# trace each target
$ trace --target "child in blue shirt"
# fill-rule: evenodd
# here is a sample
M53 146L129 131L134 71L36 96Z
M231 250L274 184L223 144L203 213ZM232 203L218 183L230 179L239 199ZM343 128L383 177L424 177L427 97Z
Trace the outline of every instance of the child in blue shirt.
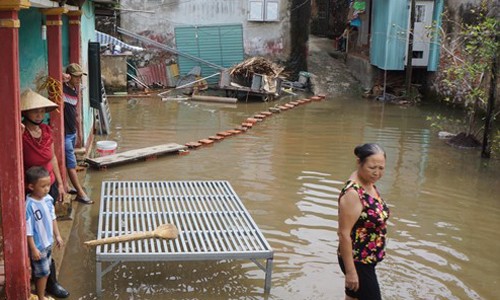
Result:
M58 229L53 201L53 198L48 194L50 189L50 174L45 168L37 166L29 168L26 172L26 183L30 192L26 197L26 224L28 245L32 269L36 287L36 292L39 300L45 299L45 291L48 277L50 274L51 252L54 241L54 236L58 247L61 248L64 244Z

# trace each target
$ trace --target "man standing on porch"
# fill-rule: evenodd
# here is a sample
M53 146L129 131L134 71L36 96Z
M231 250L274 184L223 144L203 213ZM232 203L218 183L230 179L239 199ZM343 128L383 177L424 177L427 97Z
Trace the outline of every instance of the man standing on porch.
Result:
M63 87L64 101L65 102L64 109L65 148L66 164L70 180L74 188L67 191L76 195L75 201L76 201L86 204L90 204L94 203L88 196L79 182L76 170L77 163L74 151L77 135L77 131L79 119L79 115L77 112L77 104L79 100L79 88L82 80L82 76L87 74L83 72L81 66L75 63L73 63L67 66L66 72L70 77L68 81L64 83ZM80 132L79 134L80 138L82 135Z

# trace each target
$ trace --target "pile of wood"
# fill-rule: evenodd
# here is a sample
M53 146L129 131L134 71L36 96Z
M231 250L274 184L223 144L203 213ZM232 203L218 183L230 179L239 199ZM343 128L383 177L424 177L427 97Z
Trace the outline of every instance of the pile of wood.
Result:
M284 68L262 57L252 57L230 68L230 75L238 77L252 78L254 74L258 74L267 76L272 77L277 77L283 72Z

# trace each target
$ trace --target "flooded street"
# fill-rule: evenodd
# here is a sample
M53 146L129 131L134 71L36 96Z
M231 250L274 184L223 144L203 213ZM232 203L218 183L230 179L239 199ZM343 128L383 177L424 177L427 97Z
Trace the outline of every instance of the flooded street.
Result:
M71 299L95 299L95 251L84 247L82 242L96 237L101 181L109 180L228 180L275 251L271 291L267 298L263 295L264 273L249 261L220 261L169 263L126 263L117 266L103 278L104 299L343 299L343 277L337 262L337 198L343 183L355 168L353 149L356 145L367 142L379 142L387 152L386 174L377 185L391 209L387 257L377 268L383 299L496 299L500 275L497 231L500 226L500 161L481 161L479 151L464 151L450 148L431 131L426 116L440 109L426 105L404 108L363 99L335 97L321 102L313 102L270 117L247 132L190 152L187 156L169 155L153 160L114 167L101 171L89 169L84 184L96 204L90 206L78 205L74 225L60 272L60 281L72 294ZM276 104L293 100L289 97L272 103L257 102L222 105L187 102L164 102L154 98L111 101L113 133L108 138L118 142L118 152L167 143L185 144L237 126L245 119Z

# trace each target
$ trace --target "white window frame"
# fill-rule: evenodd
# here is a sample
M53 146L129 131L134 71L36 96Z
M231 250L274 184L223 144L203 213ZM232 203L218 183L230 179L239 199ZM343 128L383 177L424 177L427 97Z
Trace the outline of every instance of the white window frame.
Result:
M248 0L248 21L273 22L279 21L280 1L278 0Z

